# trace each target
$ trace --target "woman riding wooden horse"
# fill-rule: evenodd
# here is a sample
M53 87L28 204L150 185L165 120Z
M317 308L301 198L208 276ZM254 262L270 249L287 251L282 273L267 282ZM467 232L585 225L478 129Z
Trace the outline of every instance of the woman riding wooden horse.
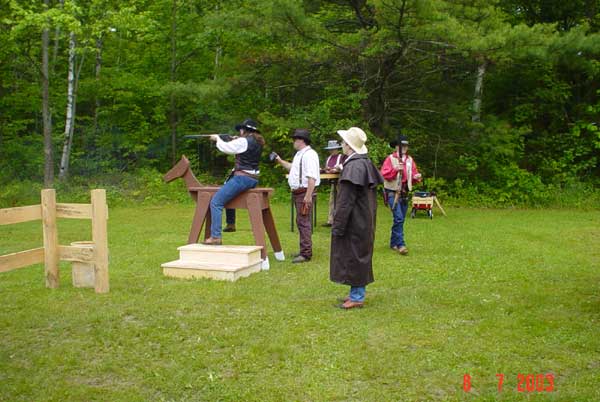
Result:
M209 138L216 143L216 147L222 152L231 155L235 155L235 165L229 178L212 198L210 203L211 219L211 236L202 243L209 245L222 245L222 211L225 205L239 194L245 191L256 187L259 179L259 163L265 141L257 127L257 123L249 118L234 127L239 132L239 136L230 141L226 142L218 135L213 135ZM228 224L232 224L231 215Z

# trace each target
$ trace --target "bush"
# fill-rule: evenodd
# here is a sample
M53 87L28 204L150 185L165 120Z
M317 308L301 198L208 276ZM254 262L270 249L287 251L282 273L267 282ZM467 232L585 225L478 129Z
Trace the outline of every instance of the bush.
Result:
M133 173L112 172L90 179L79 176L69 178L67 182L56 181L54 187L57 193L57 201L62 202L88 203L90 199L90 190L98 188L106 189L108 203L113 206L127 203L158 204L191 202L191 198L188 193L183 182L179 180L168 184L163 182L162 178L163 174L153 169L141 169ZM40 192L43 186L38 182L26 180L4 184L0 193L0 207L3 208L26 205L39 204L40 200ZM209 182L205 177L199 177L200 181Z
M425 189L436 192L443 205L469 207L513 207L540 208L544 207L557 208L598 209L600 205L600 190L591 183L585 183L573 179L561 184L544 184L538 176L524 170L512 167L508 167L497 172L495 186L488 182L457 179L450 183L442 178L431 179L425 178ZM134 173L123 173L115 172L90 179L79 177L71 177L68 182L57 182L55 186L58 202L71 202L88 203L91 189L106 188L108 204L112 206L134 203L156 205L178 203L192 203L183 181L179 180L167 184L162 181L162 173L152 169L142 169ZM0 193L0 208L39 204L42 186L40 182L28 180L4 184ZM273 172L271 184L262 182L261 186L272 186L275 190L271 202L282 203L289 202L289 189L283 171ZM202 183L215 183L215 179L199 173L198 178ZM320 192L325 195L329 189L324 185ZM421 188L418 184L415 189Z

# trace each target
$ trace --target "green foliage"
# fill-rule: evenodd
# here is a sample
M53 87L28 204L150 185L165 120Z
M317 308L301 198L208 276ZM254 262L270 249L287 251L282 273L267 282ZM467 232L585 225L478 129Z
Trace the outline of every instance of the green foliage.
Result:
M12 181L40 181L43 176L40 99L40 32L46 26L50 31L50 88L55 167L62 149L66 102L67 42L69 31L76 33L78 72L77 110L69 180L87 182L118 172L133 174L143 168L164 171L183 153L193 159L196 173L210 174L218 184L232 160L183 137L188 134L204 132L231 132L234 124L247 116L259 119L267 143L266 152L276 151L288 160L293 154L289 134L295 127L311 128L314 146L318 150L341 129L357 126L367 131L371 158L379 165L390 150L386 143L400 132L410 136L413 154L428 179L443 180L445 191L455 195L470 187L499 205L543 203L551 188L563 189L579 181L585 188L596 188L600 182L598 132L600 66L599 1L568 2L508 0L483 1L405 0L351 2L320 0L256 0L248 1L133 0L117 3L106 0L51 2L47 11L41 3L0 0L0 165L0 184ZM283 172L267 162L266 154L261 168L263 184L284 187ZM475 95L476 73L484 65L481 95ZM474 116L474 102L481 98L480 116Z
M115 171L97 176L92 179L79 176L73 178L67 182L59 182L55 185L58 200L62 202L76 202L89 203L90 190L98 188L106 189L108 203L113 206L122 205L142 205L189 204L193 202L182 180L178 180L171 183L165 183L162 179L164 173L159 172L153 169L140 169L134 172L123 172ZM0 193L0 208L37 204L40 204L40 193L42 186L38 181L26 180L4 184ZM198 180L204 183L212 184L212 178L206 175L196 174Z

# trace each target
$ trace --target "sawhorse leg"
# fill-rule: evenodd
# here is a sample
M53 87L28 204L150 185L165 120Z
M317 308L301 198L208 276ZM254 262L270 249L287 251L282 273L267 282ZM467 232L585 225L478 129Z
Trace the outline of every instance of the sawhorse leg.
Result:
M196 243L197 242L205 220L207 220L207 227L210 232L210 213L208 213L208 221L207 218L207 214L210 202L211 196L209 193L199 193L194 214L192 225L188 239L188 244Z
M275 252L281 252L282 249L276 228L273 216L270 207L266 209L262 210L262 214L264 225L272 247Z
M258 195L254 194L249 194L247 201L248 208L251 226L255 240L255 244L262 247L261 253L261 257L264 261L267 257L267 253L265 239L265 225L263 219L263 215L261 211L260 202Z
M205 240L211 237L211 228L212 216L209 208L206 215L205 222L205 234L204 236Z

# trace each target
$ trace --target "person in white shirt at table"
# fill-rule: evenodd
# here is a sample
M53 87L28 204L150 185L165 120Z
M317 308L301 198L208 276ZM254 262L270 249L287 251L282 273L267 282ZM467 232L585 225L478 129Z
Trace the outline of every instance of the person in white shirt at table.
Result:
M294 263L301 263L310 261L312 257L312 224L311 220L313 204L313 200L316 195L316 189L320 183L320 177L319 158L317 152L309 146L311 145L310 133L308 129L296 129L292 136L296 153L291 163L282 159L277 155L275 161L289 171L288 182L291 189L296 210L296 222L299 232L299 243L300 249L292 261Z

